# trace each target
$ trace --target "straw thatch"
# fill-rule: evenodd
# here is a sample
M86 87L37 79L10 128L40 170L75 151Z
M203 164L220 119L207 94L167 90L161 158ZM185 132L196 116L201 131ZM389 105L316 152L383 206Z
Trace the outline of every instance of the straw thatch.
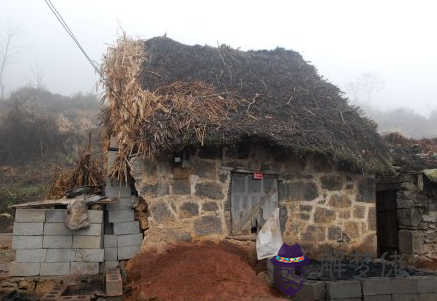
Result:
M350 106L340 90L318 75L316 69L308 63L296 52L279 48L271 51L239 51L223 45L217 48L206 46L187 46L165 37L152 38L146 41L132 40L123 36L115 47L110 48L104 60L103 70L107 92L105 98L108 102L104 121L108 136L115 133L121 146L119 157L113 173L121 172L129 167L128 155L141 152L151 158L159 154L174 151L188 146L213 145L218 146L235 144L241 141L259 141L283 148L291 153L313 153L326 155L356 171L383 172L389 165L387 148L379 135L373 122L361 116L358 109Z

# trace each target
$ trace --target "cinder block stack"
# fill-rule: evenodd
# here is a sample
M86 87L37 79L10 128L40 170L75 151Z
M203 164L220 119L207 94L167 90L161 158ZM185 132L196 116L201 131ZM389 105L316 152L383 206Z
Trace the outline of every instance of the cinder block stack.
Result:
M104 262L103 237L103 211L99 210L89 210L89 216L91 224L89 228L76 231L72 231L65 226L64 222L66 218L66 209L17 209L16 212L13 234L12 248L16 250L16 256L15 261L11 262L9 270L10 276L38 276L81 275L94 275L99 273L99 263Z

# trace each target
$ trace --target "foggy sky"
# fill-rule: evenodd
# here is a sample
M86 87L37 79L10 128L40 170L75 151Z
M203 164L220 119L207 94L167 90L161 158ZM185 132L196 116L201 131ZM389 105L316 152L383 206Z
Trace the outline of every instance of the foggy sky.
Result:
M437 108L437 41L436 37L437 21L435 14L437 6L433 1L356 1L352 0L336 1L313 1L309 0L293 1L253 1L238 0L206 1L158 0L154 1L52 0L54 4L92 59L100 63L108 45L114 43L120 25L127 34L135 37L148 38L165 34L169 37L183 43L209 45L226 44L243 50L254 49L272 49L278 46L298 51L319 70L320 74L344 90L347 83L355 81L362 72L375 72L384 82L384 89L375 95L371 104L383 109L405 107L424 115ZM33 74L38 67L42 75L43 84L53 92L69 95L79 91L90 92L99 78L53 15L43 0L0 0L0 26L20 28L15 40L14 57L6 67L4 81L9 91L37 80ZM3 33L0 29L0 40Z

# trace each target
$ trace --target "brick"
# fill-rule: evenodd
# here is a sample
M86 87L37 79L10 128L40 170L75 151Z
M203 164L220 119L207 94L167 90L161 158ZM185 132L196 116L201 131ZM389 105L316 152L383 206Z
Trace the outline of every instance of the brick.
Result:
M327 292L331 299L340 299L361 297L362 296L361 289L361 285L359 281L337 281L335 282L327 282L326 285Z
M433 301L437 300L437 294L419 294L419 300L422 301Z
M119 264L120 263L116 260L108 260L106 261L105 259L105 269L110 269L117 268Z
M311 281L305 280L303 283L302 287L293 297L293 301L295 297L298 298L312 300L325 299L325 282L321 281Z
M46 251L48 250L42 249L36 249L28 250L24 249L20 249L16 251L15 261L18 262L44 262L46 259Z
M423 277L417 277L418 289L419 294L428 294L432 293L433 294L437 294L437 277L432 277L427 276Z
M117 236L117 243L118 247L138 246L142 246L141 245L143 241L143 234L141 233L137 234L135 234L123 235Z
M132 208L132 198L130 197L126 198L121 198L118 202L114 203L111 203L106 205L106 209L107 211L118 210L131 210Z
M104 246L105 248L109 247L110 248L117 247L117 236L115 235L104 235Z
M48 249L47 252L46 262L67 262L74 261L76 257L76 251L72 249Z
M73 235L76 236L90 236L88 235L101 236L103 233L103 224L92 224L87 228L75 231L73 231Z
M116 235L135 234L140 233L139 223L138 221L134 221L132 222L114 223L114 234Z
M83 262L71 262L70 273L72 275L95 275L99 273L99 263Z
M104 258L104 250L102 249L77 249L76 252L76 261L79 262L103 262Z
M392 301L392 299L391 295L374 295L372 296L365 296L363 297L363 301Z
M72 235L73 232L69 229L66 227L64 223L45 223L44 228L44 235Z
M363 295L374 295L397 294L417 294L418 290L417 279L414 278L402 279L374 278L362 279L362 287Z
M108 269L106 272L106 295L109 296L121 296L123 295L122 284L122 280L120 272L120 269Z
M124 260L133 258L140 250L142 248L139 246L131 246L129 247L118 247L117 251L119 260Z
M73 236L73 239L72 248L94 249L100 249L102 245L102 237L100 236Z
M43 233L43 223L21 223L15 222L14 225L13 230L13 234L16 235L22 236L31 235L42 235Z
M16 209L15 218L15 222L36 223L40 223L45 221L45 210L39 209Z
M40 271L40 263L20 263L13 261L9 263L9 276L35 276L39 275Z
M43 240L43 248L52 249L68 249L72 247L72 236L61 235L57 235L49 236L44 235Z
M130 209L126 210L108 211L108 219L109 223L124 222L130 221L134 221L134 211L133 209Z
M49 263L50 262L45 262L41 264L40 276L54 276L69 275L70 269L70 263L68 262L56 262L58 263L53 262Z
M19 249L41 249L43 246L43 237L41 236L13 236L12 243L12 249L18 250Z
M67 214L67 210L65 209L52 209L46 211L46 218L45 222L48 223L64 223L66 219Z
M392 297L392 301L419 301L419 294L404 294L400 295L396 294L393 294Z
M105 195L109 197L122 198L131 197L131 188L123 185L119 186L106 186L105 189Z
M95 223L99 224L103 223L103 210L88 210L89 218L91 224Z
M117 255L117 248L105 248L104 251L104 258L105 262L107 260L111 261L112 260L117 260L118 256Z

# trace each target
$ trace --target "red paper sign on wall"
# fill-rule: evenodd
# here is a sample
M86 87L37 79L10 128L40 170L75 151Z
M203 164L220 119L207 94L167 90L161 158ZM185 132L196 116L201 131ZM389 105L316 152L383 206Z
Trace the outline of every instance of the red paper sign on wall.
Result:
M254 179L263 179L264 176L262 172L254 172Z

